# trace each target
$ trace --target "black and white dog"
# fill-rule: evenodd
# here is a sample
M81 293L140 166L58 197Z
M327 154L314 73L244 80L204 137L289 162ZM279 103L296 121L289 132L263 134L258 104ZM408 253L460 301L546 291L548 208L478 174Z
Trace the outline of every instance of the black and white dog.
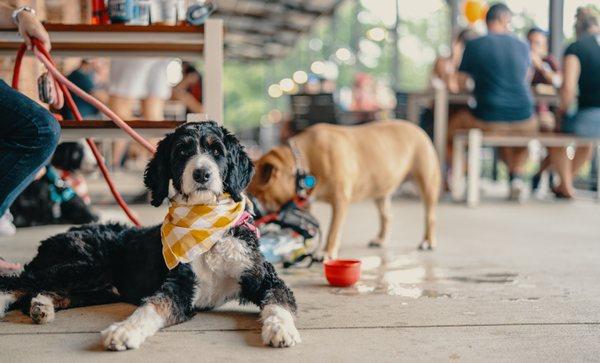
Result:
M89 206L89 196L84 195L88 192L86 184L84 194L81 190L81 185L75 185L76 178L84 179L82 174L88 174L96 169L96 162L87 145L77 142L64 142L59 144L52 158L45 175L31 183L16 199L10 207L10 211L14 218L14 224L18 227L24 227L55 224L84 224L98 221L98 217ZM70 182L66 182L61 173L68 173L72 176Z
M10 308L20 308L37 323L44 323L54 320L54 310L122 301L139 305L132 315L124 321L113 324L102 332L105 348L112 350L123 350L136 348L161 328L188 320L199 310L208 310L235 299L243 303L253 303L261 308L262 339L265 344L277 347L293 346L301 341L294 322L296 303L292 292L277 275L272 265L264 260L260 252L256 235L243 225L230 229L222 240L189 264L180 264L170 272L163 261L160 227L134 228L118 224L78 226L42 242L35 257L19 276L0 276L0 317ZM253 164L234 135L213 122L187 123L168 135L159 144L156 154L147 166L144 181L152 196L152 205L159 207L168 196L171 183L174 190L173 201L190 205L214 203L222 193L229 193L237 202L243 197L242 192L249 182L253 173Z

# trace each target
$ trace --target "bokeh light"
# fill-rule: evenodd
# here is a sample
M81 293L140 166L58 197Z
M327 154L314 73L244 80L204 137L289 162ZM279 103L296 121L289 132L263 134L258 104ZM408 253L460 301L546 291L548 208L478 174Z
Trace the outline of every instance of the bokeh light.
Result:
M282 96L283 92L278 84L273 84L269 86L268 91L268 95L273 98L278 98Z
M298 84L302 84L306 83L308 79L308 74L305 72L300 70L295 72L294 71L293 78L292 76L294 82L295 82Z

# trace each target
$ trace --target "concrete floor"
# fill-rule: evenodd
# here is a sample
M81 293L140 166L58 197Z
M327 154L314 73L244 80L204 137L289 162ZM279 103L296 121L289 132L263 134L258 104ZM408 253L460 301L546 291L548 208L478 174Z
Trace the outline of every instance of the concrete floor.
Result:
M123 320L133 309L132 305L118 304L60 311L53 323L43 326L33 325L28 318L14 311L0 322L0 362L89 361L265 361L274 360L287 362L486 361L583 361L600 359L600 262L600 205L589 200L567 203L534 201L522 206L487 200L478 210L442 202L438 216L439 249L434 252L417 252L415 248L422 232L422 212L417 200L394 201L393 241L387 251L367 249L366 244L376 231L375 208L369 203L353 205L345 228L341 256L362 258L364 275L355 287L343 289L329 287L322 276L321 267L280 272L293 289L299 304L298 326L304 343L288 350L261 347L257 308L230 304L214 312L198 314L193 320L167 329L148 339L139 350L118 353L102 351L98 332L114 321ZM21 229L16 237L0 239L0 255L8 259L24 262L31 258L40 239L64 230L66 226ZM143 221L159 222L165 210L136 207ZM121 218L120 212L113 207L102 207L103 218ZM330 211L320 204L315 211L322 221L327 220Z

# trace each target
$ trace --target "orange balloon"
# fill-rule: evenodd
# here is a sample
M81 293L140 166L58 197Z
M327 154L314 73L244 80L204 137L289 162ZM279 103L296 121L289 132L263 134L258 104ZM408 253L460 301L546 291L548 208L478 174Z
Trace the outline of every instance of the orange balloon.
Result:
M467 0L464 4L464 14L469 23L472 24L484 18L487 8L486 4L480 0Z

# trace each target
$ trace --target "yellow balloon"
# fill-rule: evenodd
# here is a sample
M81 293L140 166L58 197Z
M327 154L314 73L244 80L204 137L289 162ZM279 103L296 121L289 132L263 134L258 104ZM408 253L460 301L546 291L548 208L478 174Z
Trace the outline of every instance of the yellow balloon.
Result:
M464 14L469 23L472 24L484 18L487 8L486 4L480 0L467 0L464 4Z

